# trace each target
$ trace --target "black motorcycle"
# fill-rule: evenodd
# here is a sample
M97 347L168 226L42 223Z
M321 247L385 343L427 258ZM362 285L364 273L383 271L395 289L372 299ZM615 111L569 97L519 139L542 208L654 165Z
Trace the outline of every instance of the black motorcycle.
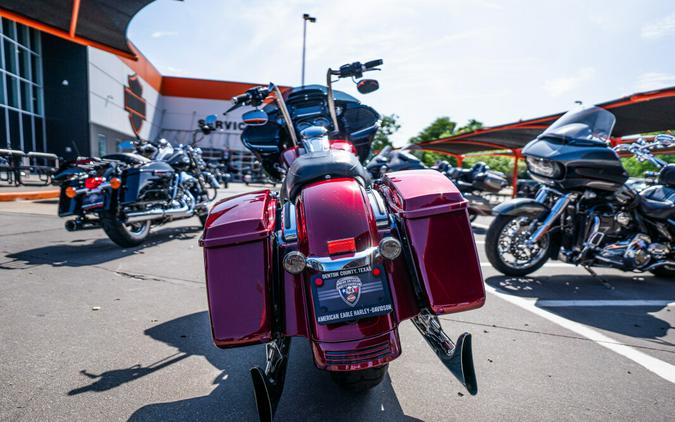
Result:
M426 168L426 165L419 159L407 151L401 150L395 150L390 146L386 146L374 157L369 161L366 167L367 170L373 179L377 180L383 177L385 173L393 171L420 169Z
M441 161L433 167L447 176L458 188L469 202L469 212L470 220L473 221L480 215L486 216L492 214L492 209L496 206L496 202L489 199L486 194L495 194L499 192L507 186L508 182L505 175L500 172L492 170L483 162L478 162L468 169L454 167L446 161Z
M632 144L621 144L613 150L608 143L615 121L614 114L597 106L570 111L561 117L536 139L527 144L523 151L531 177L542 184L535 199L519 198L500 205L494 209L495 219L489 227L486 238L486 251L488 259L497 270L509 276L524 276L540 268L549 258L583 266L593 274L591 267L608 267L628 271L649 271L659 276L675 278L675 256L673 252L673 239L675 235L675 164L667 164L653 156L652 150L673 147L675 139L669 135L659 135L650 143L641 140ZM648 160L659 168L658 184L638 193L625 184L628 177L616 151L629 151L640 160Z
M68 231L102 228L111 240L123 248L140 245L149 234L150 226L195 216L204 224L207 214L207 203L215 197L216 185L209 188L202 172L198 153L190 146L182 146L175 148L164 139L156 143L141 141L134 141L135 153L114 153L100 158L81 158L65 164L53 178L61 187L58 215L62 217L76 216L64 224Z

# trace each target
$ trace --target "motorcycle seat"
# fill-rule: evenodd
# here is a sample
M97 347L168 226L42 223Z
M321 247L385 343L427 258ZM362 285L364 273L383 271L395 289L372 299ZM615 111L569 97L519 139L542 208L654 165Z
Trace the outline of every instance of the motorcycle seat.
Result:
M645 215L660 220L675 219L675 189L662 186L653 186L640 193L640 209Z
M283 182L282 191L288 199L294 203L303 186L313 182L333 178L353 178L359 180L365 185L370 184L370 179L367 171L361 164L356 156L349 152L340 150L330 150L320 152L308 153L300 156L291 165Z
M114 160L123 162L126 164L131 165L144 164L150 161L149 159L140 155L132 153L125 153L119 152L121 153L114 153L105 155L101 158L110 160Z

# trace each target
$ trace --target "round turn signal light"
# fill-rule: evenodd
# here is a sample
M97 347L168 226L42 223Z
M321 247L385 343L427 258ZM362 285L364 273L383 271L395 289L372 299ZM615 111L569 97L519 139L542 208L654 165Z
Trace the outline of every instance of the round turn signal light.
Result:
M111 179L109 183L111 188L117 190L115 189L119 189L121 186L121 181L119 178L115 177L111 178Z
M68 198L72 199L76 197L77 195L76 189L71 186L70 186L65 189L65 194Z

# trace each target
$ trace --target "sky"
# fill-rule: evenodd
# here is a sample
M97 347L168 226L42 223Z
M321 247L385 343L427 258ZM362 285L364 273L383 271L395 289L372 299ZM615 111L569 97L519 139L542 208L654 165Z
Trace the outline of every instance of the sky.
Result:
M291 0L277 1L255 0L158 0L144 8L130 23L128 37L164 75L284 85L300 85L303 13L308 13L318 19L307 27L306 83L325 83L325 71L353 61L384 60L381 72L368 73L380 81L380 90L365 96L358 94L351 80L341 80L335 87L353 95L383 114L398 114L402 128L392 139L400 147L437 117L448 116L461 125L474 118L489 126L566 111L578 100L590 105L634 93L675 85L675 1L542 0L418 0L414 1L350 0L326 1Z

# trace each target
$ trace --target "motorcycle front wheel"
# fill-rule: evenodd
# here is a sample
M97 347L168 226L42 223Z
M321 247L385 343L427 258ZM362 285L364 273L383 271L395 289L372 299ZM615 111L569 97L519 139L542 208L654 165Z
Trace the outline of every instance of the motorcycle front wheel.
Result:
M107 236L115 243L122 247L132 247L140 245L145 240L149 233L150 227L150 221L138 222L139 223L127 224L121 222L117 216L111 213L103 213L100 217L102 227Z
M539 241L532 245L527 244L527 240L540 223L535 216L521 214L519 215L500 215L495 218L489 227L486 236L485 249L489 262L500 272L508 276L525 276L541 268L549 258L551 246L549 233L545 234Z
M365 370L349 371L331 372L331 378L338 386L348 391L355 392L362 392L370 389L380 384L387 373L388 369L388 364L379 367L364 369Z

